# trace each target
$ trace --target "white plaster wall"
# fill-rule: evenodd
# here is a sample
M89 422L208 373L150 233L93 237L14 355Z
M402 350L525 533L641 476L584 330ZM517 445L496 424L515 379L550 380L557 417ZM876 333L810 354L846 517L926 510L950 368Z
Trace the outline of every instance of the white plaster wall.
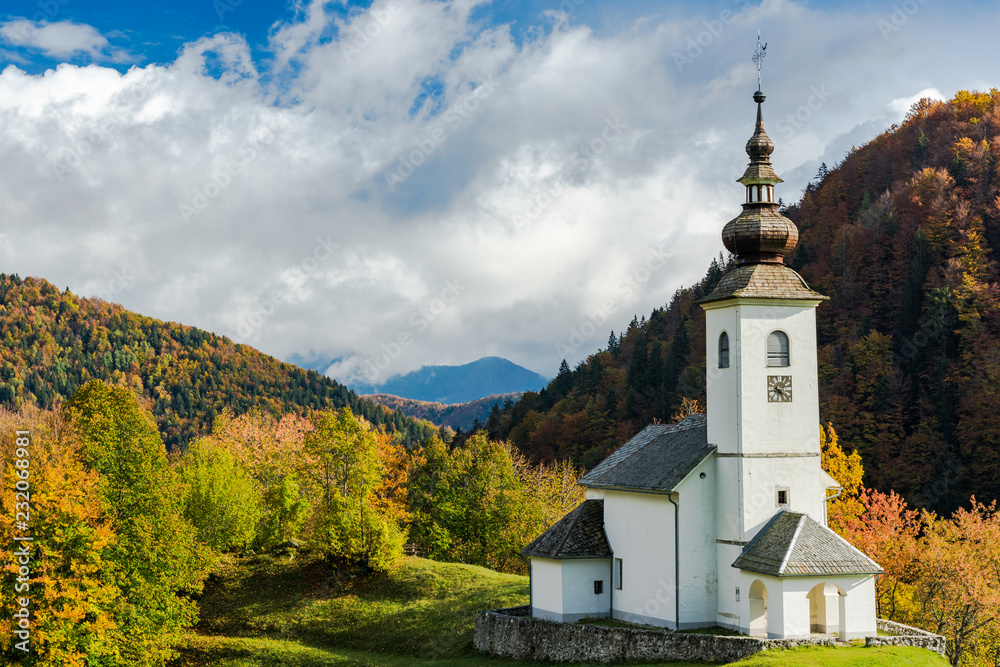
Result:
M740 582L741 598L738 605L741 619L739 630L746 634L750 634L750 590L754 581L759 579L767 589L767 632L769 638L777 638L782 636L783 629L782 618L785 607L785 601L782 593L784 580L780 578L746 571L738 571L737 578ZM808 625L808 600L806 606L806 625Z
M609 616L612 584L611 575L611 561L607 559L568 559L562 561L563 621L574 621L584 618L603 618ZM598 580L603 581L603 592L599 595L594 593L594 582Z
M817 583L821 583L824 579L818 578L781 578L781 585L782 616L774 615L774 624L769 613L769 623L768 632L771 637L791 639L800 638L808 638L811 633L811 622L809 592ZM772 600L779 596L772 594Z
M622 589L613 591L614 617L624 620L662 626L673 626L675 617L674 536L674 508L665 495L634 493L606 490L604 499L605 529L615 558L623 559Z
M743 626L747 625L745 614L741 611L741 607L749 593L749 583L745 583L741 576L741 571L731 566L741 552L741 547L717 542L716 547L716 560L718 573L717 622L720 626L736 630L743 630ZM736 602L736 586L741 588L740 602Z
M716 622L718 571L716 564L716 542L715 531L717 475L714 457L709 457L698 465L677 487L679 511L680 547L680 615L681 627L713 626Z
M815 309L813 305L786 305L779 302L758 305L745 303L737 307L740 359L739 396L742 404L738 424L739 451L746 453L820 453L818 432L819 418ZM790 363L788 367L767 367L766 342L769 334L776 329L785 332L789 337ZM792 402L768 402L766 377L770 375L788 375L792 377Z
M720 452L736 453L738 444L736 427L739 421L738 408L740 366L738 314L737 306L706 309L706 401L708 442L718 447ZM730 347L730 368L719 369L718 341L723 330L729 335Z
M775 483L768 483L767 469L774 468L773 477L791 478L792 494L792 508L809 514L821 522L825 515L823 503L824 484L820 477L818 425L819 421L815 317L815 302L790 302L735 299L721 305L709 304L706 309L706 375L709 442L718 446L720 484L716 522L720 539L736 541L749 539L759 526L773 514ZM790 346L790 367L767 367L766 338L776 329L788 334ZM767 401L767 378L770 374L792 376L793 400L790 404ZM718 369L718 338L724 330L730 336L730 369ZM805 460L744 458L733 460L727 454L774 454L807 454ZM754 488L745 488L750 481Z
M586 488L586 500L600 500L604 498L604 489L598 489Z
M815 314L816 302L791 302L736 299L721 304L706 305L706 370L709 442L718 446L717 474L719 480L716 513L717 538L735 542L748 542L778 509L776 502L777 487L789 487L791 508L825 523L825 480L822 476L818 430L819 420ZM770 332L781 330L789 336L790 362L789 367L767 367L766 342ZM769 402L767 396L768 375L791 375L794 400L789 403ZM718 338L723 330L730 335L730 369L718 369ZM757 458L761 454L790 454L794 456Z
M532 617L552 620L562 620L563 609L562 576L562 561L533 557L530 560L530 576L532 611Z
M863 577L831 578L831 582L838 584L847 593L846 604L846 639L854 639L877 635L875 579L873 575Z
M739 541L743 539L742 504L741 500L743 459L736 457L722 457L717 455L714 458L717 478L716 515L715 521L717 538L729 541Z
M811 620L809 593L817 584L825 583L834 585L846 593L845 604L846 640L877 635L875 604L874 576L820 576L775 578L750 572L740 572L747 582L747 591L753 579L761 579L767 587L769 596L768 611L768 636L774 638L803 638L811 635ZM742 606L744 617L743 626L748 626L749 604L745 602Z
M825 491L820 456L812 457L777 458L742 458L743 524L743 540L749 541L779 509L776 501L777 487L786 487L788 491L789 510L806 513L819 522L824 523L824 497Z

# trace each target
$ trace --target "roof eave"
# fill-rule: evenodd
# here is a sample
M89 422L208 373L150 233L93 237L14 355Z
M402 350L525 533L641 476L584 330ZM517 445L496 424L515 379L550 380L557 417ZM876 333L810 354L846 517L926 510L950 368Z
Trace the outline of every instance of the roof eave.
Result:
M540 558L550 560L577 560L610 559L613 554L601 555L581 555L557 556L541 554L532 554L521 552L520 555L529 558Z
M722 302L731 301L736 305L750 304L771 305L767 302L787 302L794 301L806 306L817 306L831 298L817 293L794 297L768 296L754 296L732 293L715 296L714 293L693 302L707 310L732 304Z
M787 578L831 577L836 576L869 576L879 574L884 574L885 570L870 571L830 572L808 573L776 573L755 568L745 567L741 567L734 562L731 567L744 571L756 573L774 577Z
M578 483L586 488L605 490L621 491L650 494L667 495L674 492L673 488L669 490L655 489L647 489L632 487L627 487L616 485L593 483L585 483L581 481Z

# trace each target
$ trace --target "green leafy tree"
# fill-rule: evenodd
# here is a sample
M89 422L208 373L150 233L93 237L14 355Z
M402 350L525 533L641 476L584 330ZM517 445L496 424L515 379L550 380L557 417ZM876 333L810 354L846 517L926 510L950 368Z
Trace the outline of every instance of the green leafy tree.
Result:
M120 665L160 665L175 655L174 645L181 630L194 624L198 609L188 594L200 589L208 558L196 545L194 528L183 518L176 476L168 465L165 450L151 415L143 409L129 389L91 380L62 407L66 418L78 435L84 464L99 475L98 489L117 539L104 547L105 577L122 592L114 608L114 618L119 630Z
M424 444L410 482L410 499L413 518L411 538L434 558L478 564L502 571L523 572L524 566L518 554L525 545L583 500L582 489L576 483L580 472L567 464L532 466L506 442L493 441L478 432L453 450L435 439Z
M315 430L306 435L305 448L315 462L313 468L314 480L320 489L315 534L330 558L348 563L359 563L374 570L385 570L401 557L404 538L399 526L388 513L376 511L373 494L380 486L383 468L379 455L378 435L367 423L357 419L350 410L346 408L336 413L322 412L314 415Z
M180 480L184 485L183 509L185 518L197 529L199 541L218 551L229 550L244 546L254 541L261 516L261 498L253 480L231 452L211 439L196 440L181 459L178 467Z
M309 508L308 504L301 494L296 475L290 472L265 492L263 499L265 509L263 525L260 532L259 543L266 548L298 537L308 516Z

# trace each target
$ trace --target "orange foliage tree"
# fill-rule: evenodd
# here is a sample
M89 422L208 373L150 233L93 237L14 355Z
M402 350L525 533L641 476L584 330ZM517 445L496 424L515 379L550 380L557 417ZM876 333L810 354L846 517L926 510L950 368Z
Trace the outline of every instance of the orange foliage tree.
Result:
M116 539L107 516L103 513L97 473L85 469L80 459L79 446L56 413L43 411L29 405L17 413L0 409L0 456L5 464L0 471L0 514L6 519L0 523L0 560L3 564L0 587L0 662L45 666L85 666L104 659L106 665L118 662L120 633L112 613L119 594L118 588L102 574L107 566L104 550ZM28 450L28 507L16 507L26 496L16 496L15 481L22 481L15 467L18 449ZM27 653L15 646L25 640L14 614L19 611L18 597L29 601ZM27 509L28 531L14 530L15 512ZM23 555L22 545L30 557L28 578L19 575ZM16 431L30 432L29 444L17 441ZM14 536L31 535L33 542L15 542Z

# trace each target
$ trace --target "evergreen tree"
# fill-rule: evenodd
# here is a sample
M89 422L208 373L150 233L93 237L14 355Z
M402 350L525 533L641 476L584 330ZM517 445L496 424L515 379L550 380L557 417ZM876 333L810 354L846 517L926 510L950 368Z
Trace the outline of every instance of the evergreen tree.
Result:
M563 359L559 367L558 373L549 386L550 393L557 401L559 396L564 396L572 390L574 381L573 374L568 365L567 361Z
M612 330L609 336L607 347L607 351L613 354L613 355L617 355L620 349L619 341Z

